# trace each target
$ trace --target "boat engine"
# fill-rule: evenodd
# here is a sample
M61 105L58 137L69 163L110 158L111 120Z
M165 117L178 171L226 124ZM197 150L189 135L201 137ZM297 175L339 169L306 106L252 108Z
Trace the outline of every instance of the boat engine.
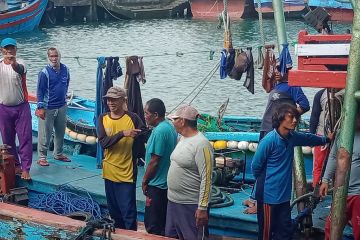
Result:
M231 182L234 178L236 176L240 174L241 173L243 173L242 180L243 183L244 181L245 167L245 163L246 161L241 159L237 157L231 157L229 156L229 152L224 152L222 153L215 153L215 166L213 172L213 181L214 185L227 187L232 185ZM230 152L233 153L233 151Z
M10 193L10 189L13 189L15 186L15 157L8 152L10 151L8 151L11 147L7 145L0 145L0 194L6 194Z

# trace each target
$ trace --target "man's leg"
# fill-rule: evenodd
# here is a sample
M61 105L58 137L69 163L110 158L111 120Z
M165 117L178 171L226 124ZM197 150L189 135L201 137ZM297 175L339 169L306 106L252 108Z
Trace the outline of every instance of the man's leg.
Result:
M20 164L17 153L16 148L15 138L16 138L15 122L16 116L16 109L12 107L8 107L1 104L0 105L0 130L3 144L8 144L11 148L9 151L11 155L13 155L16 159L16 165L20 166Z
M15 122L15 127L17 135L19 142L19 155L21 163L22 171L25 172L29 173L31 167L32 161L32 128L31 115L29 103L25 103L21 105L20 104L18 111L18 118Z
M321 178L321 175L324 162L329 150L329 147L324 148L324 146L316 146L314 147L313 162L313 187L315 187L319 182Z
M347 216L349 220L351 220L352 227L353 231L354 239L358 240L360 237L360 195L352 195L354 196L349 196L347 199Z
M121 212L123 222L124 222L125 229L137 231L137 219L136 198L136 185L133 183L115 183L116 189L117 190L113 193L116 195L116 199L117 205Z
M170 201L168 201L167 208L166 221L165 232L165 236L167 237L174 238L178 238L178 233L176 228L177 222L176 208L176 204Z
M146 201L144 221L145 227L147 232L153 234L160 235L164 236L165 234L166 214L167 206L167 189L161 189L156 187L148 186L148 196L146 196Z
M39 159L46 159L47 157L47 153L49 145L50 140L52 135L54 123L54 116L55 110L46 110L45 113L45 120L38 118L38 153Z
M261 204L257 201L257 209L258 229L258 240L270 240L272 235L272 207L268 204L264 204L266 203Z
M67 107L66 105L56 110L56 115L54 118L54 128L55 132L54 137L54 157L61 156L63 155L63 147L64 139L66 124L66 115Z
M286 202L284 203L272 205L271 221L273 224L272 229L273 235L273 239L276 240L292 240L293 238L293 230L292 226L291 213L290 202Z
M116 194L116 183L113 182L109 180L105 179L105 190L107 202L109 213L111 217L115 222L114 226L117 228L124 229L125 229L125 227L122 216L122 212L121 211L117 205Z

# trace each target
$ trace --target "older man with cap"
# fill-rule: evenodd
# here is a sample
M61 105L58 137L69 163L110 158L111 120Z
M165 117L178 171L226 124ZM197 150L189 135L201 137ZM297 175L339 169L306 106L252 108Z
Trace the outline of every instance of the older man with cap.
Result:
M168 185L168 202L165 234L169 237L176 237L182 239L205 239L208 235L207 231L208 217L208 206L212 188L211 177L212 173L213 149L208 141L202 133L197 130L197 122L198 112L194 107L187 105L179 107L173 115L167 117L172 120L177 132L181 135L179 141L170 157L171 161L167 179Z
M0 130L3 143L11 146L10 153L16 157L17 161L17 170L21 172L21 178L27 180L31 179L29 173L32 162L32 128L30 107L28 101L28 94L26 84L26 68L22 60L16 58L17 48L17 43L15 39L10 38L6 38L1 41L1 50L3 57L0 61ZM15 139L17 135L19 143L18 152L16 149Z
M53 132L54 130L54 159L65 162L70 162L70 160L63 152L63 146L66 124L66 113L67 109L66 98L70 80L70 75L68 67L60 62L61 57L58 48L50 47L47 52L49 63L39 74L37 88L37 109L35 113L39 118L38 121L38 151L39 159L37 163L41 166L48 166L49 164L47 160L47 153L50 141Z
M103 173L103 177L105 181L105 190L109 212L111 217L115 222L115 227L123 229L137 230L136 188L137 167L136 162L139 152L138 153L139 146L144 144L142 131L144 124L136 113L126 111L126 94L124 89L115 86L110 88L105 96L110 112L100 115L98 120L97 133L99 142L104 151L104 157L102 165Z

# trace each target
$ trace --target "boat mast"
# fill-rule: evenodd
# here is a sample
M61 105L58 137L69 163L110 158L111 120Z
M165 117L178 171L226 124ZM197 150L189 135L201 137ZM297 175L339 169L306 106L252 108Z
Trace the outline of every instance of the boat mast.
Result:
M337 153L337 163L334 186L333 197L333 204L331 214L331 239L342 239L343 230L346 224L344 216L345 216L346 204L352 158L355 127L355 122L358 103L356 100L360 101L360 70L359 66L360 58L360 4L355 4L354 8L354 15L352 29L352 38L350 47L349 60L346 83L343 113L343 120L340 133L340 142L339 149Z
M274 18L276 26L277 37L278 43L278 47L279 53L281 52L282 48L282 44L286 44L287 42L287 38L285 24L285 20L283 8L283 4L282 0L273 0L272 3L274 14Z

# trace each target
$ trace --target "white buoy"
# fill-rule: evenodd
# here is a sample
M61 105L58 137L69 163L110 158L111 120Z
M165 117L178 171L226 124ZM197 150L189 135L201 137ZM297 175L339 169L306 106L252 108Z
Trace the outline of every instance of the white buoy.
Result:
M77 139L77 135L78 135L76 132L72 131L70 131L68 135L72 138L75 139Z
M252 142L250 143L249 144L249 150L253 152L256 152L258 145L258 143Z
M240 141L238 144L238 149L240 150L247 151L249 148L249 142L245 141Z
M89 144L96 144L97 140L98 139L94 136L87 136L85 142Z
M302 146L302 150L303 154L304 154L308 155L312 153L312 148L308 146Z
M68 136L69 135L71 131L70 129L66 127L65 132Z
M228 141L227 143L227 147L230 149L234 149L238 148L238 142L236 141Z
M83 134L78 134L77 137L78 140L82 142L85 142L86 140L87 135Z

